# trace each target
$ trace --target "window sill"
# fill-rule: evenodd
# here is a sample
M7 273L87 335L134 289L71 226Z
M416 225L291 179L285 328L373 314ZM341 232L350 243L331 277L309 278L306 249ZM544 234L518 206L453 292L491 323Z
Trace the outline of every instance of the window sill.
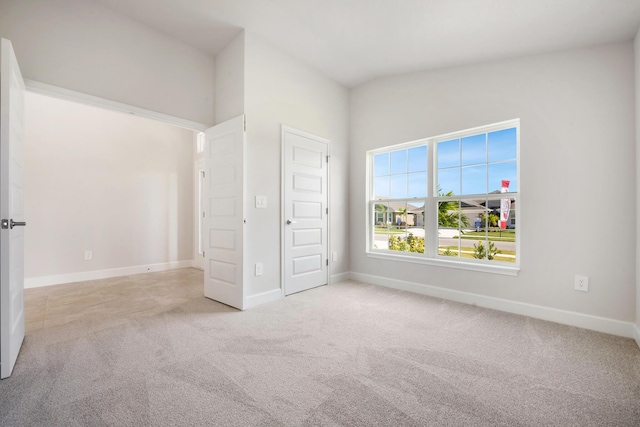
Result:
M407 255L398 255L386 252L380 252L366 251L367 257L378 259L382 259L403 262L449 268L496 274L512 276L517 276L521 268L503 265L492 265L468 262L420 257Z

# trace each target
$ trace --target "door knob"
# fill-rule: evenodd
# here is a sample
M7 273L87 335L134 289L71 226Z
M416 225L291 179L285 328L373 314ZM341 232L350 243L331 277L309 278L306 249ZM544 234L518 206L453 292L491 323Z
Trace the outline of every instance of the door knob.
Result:
M26 222L15 221L12 219L8 220L6 219L2 219L1 222L1 228L4 229L12 229L16 226L26 226Z
M289 225L295 223L297 222L295 221L293 221L289 219L287 219L286 223Z

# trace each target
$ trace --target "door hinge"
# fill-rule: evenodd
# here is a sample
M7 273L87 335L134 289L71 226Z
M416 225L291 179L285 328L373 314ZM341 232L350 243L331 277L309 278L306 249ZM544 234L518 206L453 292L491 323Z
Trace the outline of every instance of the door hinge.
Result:
M326 163L330 162L329 161L330 156L327 155L326 158Z
M328 206L326 209L326 214L330 213L328 211Z
M205 218L205 213L203 210L202 215L202 217Z
M244 131L246 132L247 127L246 124L246 116L244 116Z
M203 259L206 255L206 253L203 249Z
M329 261L327 258L326 260L326 264L328 267L329 263Z
M205 178L205 171L201 171L201 174L202 178Z

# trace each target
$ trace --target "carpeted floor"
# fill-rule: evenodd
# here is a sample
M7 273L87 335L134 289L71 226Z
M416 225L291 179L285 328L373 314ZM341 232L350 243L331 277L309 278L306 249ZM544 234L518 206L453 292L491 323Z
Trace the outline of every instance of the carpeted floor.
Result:
M636 426L640 425L640 350L633 340L355 282L344 282L289 296L283 300L241 312L202 297L101 318L90 318L28 332L12 377L0 382L0 425L77 426L165 426L174 425L205 426ZM189 269L183 277L170 272L121 279L124 287L143 279L148 287L170 280L186 289L185 296L202 285L202 276Z

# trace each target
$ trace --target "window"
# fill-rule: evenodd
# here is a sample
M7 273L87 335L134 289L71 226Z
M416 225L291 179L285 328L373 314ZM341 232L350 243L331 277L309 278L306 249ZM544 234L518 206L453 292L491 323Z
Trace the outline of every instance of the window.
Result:
M197 135L196 146L196 153L202 153L204 152L205 140L205 133L200 131Z
M519 267L517 229L515 220L519 191L519 120L505 122L395 146L368 152L369 216L368 253L375 255L389 255L436 262L440 264L509 267Z

